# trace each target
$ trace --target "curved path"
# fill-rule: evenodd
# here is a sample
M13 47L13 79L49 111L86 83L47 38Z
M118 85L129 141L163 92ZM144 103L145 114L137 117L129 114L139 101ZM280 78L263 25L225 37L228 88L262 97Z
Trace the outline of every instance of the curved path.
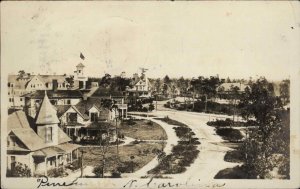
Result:
M207 125L206 123L213 117L218 118L218 117L222 118L226 117L224 115L208 114L182 111L178 111L164 108L163 105L165 101L161 102L158 102L158 111L154 111L150 114L160 117L169 116L169 118L173 119L186 124L191 128L201 143L198 147L199 153L198 157L193 164L189 167L187 167L187 171L181 174L165 175L173 178L184 179L197 179L201 178L201 180L212 180L217 173L221 170L227 168L233 167L240 164L236 163L225 162L224 157L225 153L232 149L221 144L224 140L219 136L215 134L214 128ZM171 132L174 133L174 131Z

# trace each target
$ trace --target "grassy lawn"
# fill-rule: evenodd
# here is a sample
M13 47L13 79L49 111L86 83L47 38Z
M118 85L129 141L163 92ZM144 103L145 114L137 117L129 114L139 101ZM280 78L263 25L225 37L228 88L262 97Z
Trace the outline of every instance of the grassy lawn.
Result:
M129 137L140 140L167 140L167 135L164 129L159 125L158 124L148 120L132 120L134 121L126 122L122 122L119 129L119 133L121 133Z
M182 127L189 127L187 125L178 121L171 119L169 117L166 117L162 118L153 118L155 119L163 121L171 125L174 125Z
M173 174L182 173L186 171L186 167L192 166L191 165L197 157L200 151L196 148L200 143L198 138L192 137L195 135L190 128L186 125L180 122L170 119L167 117L159 119L170 124L178 126L179 127L173 127L177 136L179 139L178 144L172 148L172 153L168 155L162 156L159 160L159 164L153 169L147 172L150 174L158 174L156 175L165 174Z
M155 150L161 150L162 146L162 144L155 144L142 143L138 144L132 145L119 146L119 156L120 162L132 161L135 163L134 170L135 172L144 166L154 158L156 157ZM82 149L87 153L84 153L84 165L96 167L96 166L101 165L102 159L101 152L101 148L99 147L84 147L80 148ZM116 146L110 146L106 155L106 163L105 172L108 173L114 170L118 167L118 162L116 152ZM130 159L131 156L134 156L134 159Z

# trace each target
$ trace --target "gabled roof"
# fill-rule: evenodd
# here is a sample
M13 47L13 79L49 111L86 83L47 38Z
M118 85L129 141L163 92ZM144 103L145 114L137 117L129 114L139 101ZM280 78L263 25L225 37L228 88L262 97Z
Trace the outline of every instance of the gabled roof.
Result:
M68 76L62 75L39 75L41 79L41 81L43 81L45 83L51 83L54 81L52 80L57 80L58 83L61 83L66 82L66 77Z
M71 105L55 105L56 111L57 109L57 115L59 119L66 111L70 109Z
M111 97L118 96L124 96L122 92L116 90L110 89L112 88L107 88L100 86L92 95L92 97L108 97L113 96Z
M67 143L65 142L70 142L72 140L59 126L58 129L58 144Z
M88 117L89 111L92 107L94 107L100 111L106 110L104 109L106 108L102 107L101 99L99 98L88 98L88 99L80 101L79 103L75 105L76 109L83 115Z
M27 129L15 129L10 132L12 133L19 138L19 139L29 150L33 151L44 148L47 146L43 139L36 134L31 128Z
M53 91L48 89L47 94L50 99L63 98L83 98L83 94L78 90L57 90ZM44 98L45 91L43 90L37 90L37 91L27 94L26 94L22 96L27 97L33 99L40 99Z
M9 83L13 83L14 85L14 89L18 89L25 90L27 84L33 77L33 75L26 75L25 77L21 77L18 75L8 75L8 81Z
M42 103L41 106L37 115L36 124L55 124L59 123L59 120L57 116L57 113L54 107L50 102L46 92L45 90L45 95Z
M29 129L31 128L26 115L24 111L19 110L19 111L14 112L8 116L7 127L7 132L9 133L11 130L16 129Z

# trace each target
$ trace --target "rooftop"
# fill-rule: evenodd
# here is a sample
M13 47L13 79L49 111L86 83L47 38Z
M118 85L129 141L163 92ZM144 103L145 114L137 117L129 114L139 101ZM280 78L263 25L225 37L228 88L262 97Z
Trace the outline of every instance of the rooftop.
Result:
M57 98L83 98L83 94L78 90L57 90L53 91L48 89L47 94L50 99ZM36 91L28 94L22 95L25 97L36 99L40 99L44 98L45 91L43 90L38 90Z

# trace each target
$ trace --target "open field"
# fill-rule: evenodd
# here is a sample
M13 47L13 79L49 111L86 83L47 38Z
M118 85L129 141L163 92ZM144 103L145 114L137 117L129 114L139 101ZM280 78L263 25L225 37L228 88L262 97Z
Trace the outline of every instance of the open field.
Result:
M139 140L167 140L167 135L165 131L161 126L154 122L147 120L133 120L135 121L128 122L124 122L120 125L119 132L120 133L124 134L125 136L133 138Z

